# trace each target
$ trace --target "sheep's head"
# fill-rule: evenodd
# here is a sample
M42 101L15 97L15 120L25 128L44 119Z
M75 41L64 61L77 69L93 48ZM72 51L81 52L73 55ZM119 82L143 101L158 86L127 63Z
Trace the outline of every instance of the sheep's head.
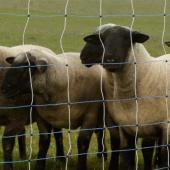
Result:
M131 48L131 34L132 36L132 44L138 43L142 43L148 40L149 36L136 31L130 31L129 27L120 26L112 24L107 24L98 28L96 32L92 34L85 37L84 40L86 43L81 52L81 53L80 57L83 64L87 64L90 66L94 64L94 63L103 64L104 67L110 71L117 71L121 70L122 67L123 69L124 62L128 59L128 55Z
M103 53L103 48L101 43L100 42L98 43L99 42L93 43L89 43L87 42L81 52L80 58L81 58L82 63L86 65L88 67L92 66L94 64L100 63L102 62L102 58L97 56L101 56Z
M30 52L22 53L21 53L15 57L10 57L6 58L6 61L11 64L11 66L7 72L5 76L4 80L1 87L3 92L6 97L14 97L23 94L31 93L30 74L31 71L32 82L33 78L34 80L34 75L38 74L42 74L46 71L48 62L43 58L37 58L36 54L40 53L42 53L37 50L31 50ZM30 67L30 72L29 70Z
M170 41L166 41L165 43L169 48L170 46Z

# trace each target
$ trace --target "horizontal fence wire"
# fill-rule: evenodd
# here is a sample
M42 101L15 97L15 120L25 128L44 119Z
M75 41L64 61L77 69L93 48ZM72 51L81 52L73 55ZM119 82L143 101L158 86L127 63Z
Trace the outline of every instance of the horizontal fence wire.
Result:
M140 147L128 149L122 149L114 150L110 150L106 152L92 152L77 154L69 154L69 157L75 157L79 155L90 155L92 156L97 154L98 153L109 153L124 152L129 152L139 150L137 151L143 150L150 149L154 148L155 149L159 148L164 147L170 146L170 145L153 145L155 146L144 147ZM67 156L67 155L65 156L53 156L37 159L38 158L33 158L29 160L30 159L22 160L18 160L6 162L7 163L22 163L30 161L33 162L39 160L46 160L60 158L66 158ZM4 162L5 161L0 161L0 164L3 164ZM161 169L163 168L158 168Z
M161 99L170 98L170 96L166 96L168 95L164 96L149 96L135 97L131 98L117 99L112 99L106 100L108 99L100 100L89 100L85 101L71 102L67 103L69 102L54 103L40 104L35 104L29 105L31 104L26 105L16 106L0 106L0 109L16 109L25 108L36 107L34 108L43 107L53 107L57 106L72 105L82 104L99 103L120 102L125 102L127 103L129 101L142 100L159 99L157 100Z
M164 62L166 63L170 61L170 59L162 60L164 59L159 59L159 60L155 58L154 60L148 61L138 61L134 62L134 61L121 62L113 63L107 62L97 63L93 63L83 64L81 65L87 66L98 65L96 64L105 65L121 65L134 64L132 65L136 64L139 65L137 64L141 65L139 64L148 64L155 63ZM23 66L25 65L21 66L15 66L9 67L11 66L6 66L0 65L0 69L7 69L11 68L13 69L28 68L34 68L39 66L44 67L50 66L54 67L57 65L53 64L43 65L37 64L36 66L34 65L26 66L28 65ZM64 54L67 56L67 53ZM68 66L66 65L65 65L66 67Z
M104 17L102 18L113 17L162 17L164 16L169 17L170 15L170 13L137 13L133 14L129 13L122 13L118 14L118 13L113 14L115 13L111 14L95 15L88 15L72 14L67 14L67 17L71 17L84 18L99 18ZM25 17L30 16L28 17L44 18L62 17L65 17L65 14L61 13L62 14L51 14L45 15L41 14L41 15L36 14L32 14L30 13L29 15L25 13L4 13L0 12L0 16L10 16L21 17Z
M82 131L94 131L105 130L107 127L107 129L121 128L126 127L137 127L137 126L139 127L154 126L166 124L170 123L169 121L164 121L160 122L151 123L135 124L130 124L132 125L126 124L128 125L124 124L123 125L119 124L121 125L106 126L106 128L105 128L101 127L94 128L74 129L70 129L69 133L70 132L71 133L76 133ZM56 132L48 132L42 133L36 132L29 134L31 133L27 133L8 136L0 136L2 138L10 138L18 136L34 136L47 135L51 134L49 135L57 134L62 133L60 132L67 133L68 131L64 129L63 130Z

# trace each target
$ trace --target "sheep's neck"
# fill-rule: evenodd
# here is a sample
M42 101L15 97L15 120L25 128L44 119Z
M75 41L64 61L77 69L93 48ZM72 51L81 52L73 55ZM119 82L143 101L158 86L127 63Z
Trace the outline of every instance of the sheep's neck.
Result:
M128 70L126 65L126 68L124 68L123 72L114 74L115 84L114 88L115 96L118 99L132 98L135 97L135 79L134 75L135 76L133 72L134 72L133 69L134 71L134 66L129 68Z
M140 82L140 78L142 69L142 64L136 65L134 63L135 60L137 63L143 61L141 62L146 62L150 60L152 58L146 50L144 46L140 44L136 44L134 47L134 49L135 50L129 52L129 56L128 61L129 61L133 64L129 64L125 65L121 72L114 73L113 72L115 80L115 91L114 89L115 94L115 98L124 99L135 98L138 92L138 87L136 86L136 82ZM147 72L146 69L145 71ZM135 58L134 56L135 54ZM133 52L134 51L134 54Z
M67 83L68 85L67 78L67 73L65 68L65 64L58 61L54 63L53 64L51 67L49 67L46 73L46 76L42 75L41 77L40 75L38 80L37 78L35 83L34 81L35 91L38 95L39 93L39 95L44 103L55 103L60 99L61 99L60 102L65 102L67 98ZM59 99L58 95L59 93L63 93L62 94Z

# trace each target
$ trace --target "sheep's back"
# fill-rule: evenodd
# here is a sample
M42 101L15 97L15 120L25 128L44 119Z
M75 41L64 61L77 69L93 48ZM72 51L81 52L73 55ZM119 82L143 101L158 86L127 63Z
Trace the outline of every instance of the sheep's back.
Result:
M103 74L103 78L102 76L103 82L104 82L106 78L106 72L101 66L97 65L87 68L86 66L82 65L80 58L80 54L78 53L66 53L66 55L57 55L67 62L69 71L70 85L70 93L71 99L75 101L76 102L83 100L97 100L101 99L101 88L104 88L102 87L101 86L101 74ZM77 97L79 93L82 96Z

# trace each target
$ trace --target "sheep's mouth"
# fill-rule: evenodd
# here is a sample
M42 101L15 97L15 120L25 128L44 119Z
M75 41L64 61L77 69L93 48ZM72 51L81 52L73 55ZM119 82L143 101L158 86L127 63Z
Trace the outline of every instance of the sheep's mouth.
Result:
M122 69L122 65L120 64L115 64L117 63L112 64L114 63L110 64L106 63L108 64L103 64L103 67L109 71L112 72L116 72L121 70Z
M86 68L87 66L88 68L94 66L91 64L85 64Z
M91 67L93 64L87 60L81 59L81 63L87 67Z
M95 59L90 59L92 58L88 59L87 58L85 59L81 59L81 63L85 65L86 67L90 67L94 65L97 65L102 63L103 62Z

